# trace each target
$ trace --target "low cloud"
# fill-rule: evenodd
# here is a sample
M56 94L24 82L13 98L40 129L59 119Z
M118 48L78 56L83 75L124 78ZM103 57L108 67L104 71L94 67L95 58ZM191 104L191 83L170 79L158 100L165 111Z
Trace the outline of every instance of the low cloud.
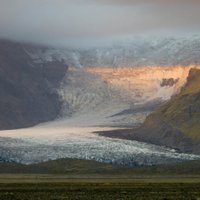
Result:
M10 39L21 40L39 43L65 46L70 45L85 45L93 43L101 43L111 39L126 36L130 36L160 34L195 33L200 32L200 14L199 10L200 2L199 0L169 0L167 1L161 0L79 0L16 0L0 0L0 37Z

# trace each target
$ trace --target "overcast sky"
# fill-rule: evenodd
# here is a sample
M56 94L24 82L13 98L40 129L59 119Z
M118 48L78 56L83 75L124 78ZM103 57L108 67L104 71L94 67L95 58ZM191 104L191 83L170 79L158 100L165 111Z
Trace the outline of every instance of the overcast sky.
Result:
M61 45L85 45L95 43L106 43L106 41L117 38L121 38L129 36L132 37L140 35L167 35L193 33L197 34L200 30L200 0L0 0L0 37L4 38L29 41L34 42Z

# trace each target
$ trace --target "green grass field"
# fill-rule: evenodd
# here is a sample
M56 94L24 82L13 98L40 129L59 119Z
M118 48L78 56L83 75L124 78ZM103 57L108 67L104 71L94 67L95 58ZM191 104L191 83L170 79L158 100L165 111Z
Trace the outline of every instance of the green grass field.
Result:
M13 163L0 163L0 200L67 200L65 199L77 200L81 199L86 200L127 200L131 199L136 200L168 200L200 200L200 161L189 161L177 164L146 167L125 168L108 164L91 161L67 159L59 159L61 160L50 161L43 163L32 165L25 165Z
M99 181L94 179L90 182L81 180L77 180L73 182L66 181L66 182L37 183L33 180L34 183L0 183L0 199L3 200L65 200L69 199L74 200L108 200L127 200L131 199L136 200L165 200L170 199L177 200L200 200L200 183L184 182L174 182L174 181L170 183L163 180L162 182L148 181L142 180L138 181L130 180L126 182L122 181L113 181L101 180L101 182L97 182Z

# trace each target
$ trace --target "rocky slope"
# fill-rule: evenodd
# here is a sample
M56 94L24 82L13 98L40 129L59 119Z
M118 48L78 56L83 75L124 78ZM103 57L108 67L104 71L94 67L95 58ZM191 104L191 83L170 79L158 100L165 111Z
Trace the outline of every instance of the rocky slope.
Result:
M191 69L188 78L186 85L182 89L180 93L172 98L170 101L163 105L155 112L148 116L143 125L136 129L129 131L124 131L112 132L104 134L104 135L129 139L134 139L140 141L166 146L177 149L184 152L200 153L200 69Z
M59 85L59 83L65 75L67 70L67 66L61 62L55 59L47 62L39 63L37 62L28 55L26 49L30 48L34 49L35 47L29 45L25 45L17 43L4 40L0 40L0 129L8 129L31 126L41 122L48 121L54 119L59 114L61 107L61 103L58 95L56 89Z

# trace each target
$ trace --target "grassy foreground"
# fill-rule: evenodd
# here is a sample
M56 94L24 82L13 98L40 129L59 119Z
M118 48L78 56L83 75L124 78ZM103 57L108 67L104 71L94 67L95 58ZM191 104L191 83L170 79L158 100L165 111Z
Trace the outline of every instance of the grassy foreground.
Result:
M113 166L109 164L94 162L96 161L90 161L67 159L59 159L61 160L50 161L43 163L32 165L24 165L13 163L0 163L0 200L65 200L69 199L74 200L78 199L89 200L127 200L131 199L136 200L183 200L200 200L200 161L191 161L177 164L146 167L125 168Z
M153 183L142 181L138 182L131 181L133 182L106 182L106 179L103 183L93 181L92 183L86 182L72 182L60 183L56 182L50 183L20 183L0 184L0 199L3 200L65 200L69 199L74 200L74 199L93 200L127 200L131 199L136 200L168 200L183 200L181 199L190 200L200 200L200 183Z

